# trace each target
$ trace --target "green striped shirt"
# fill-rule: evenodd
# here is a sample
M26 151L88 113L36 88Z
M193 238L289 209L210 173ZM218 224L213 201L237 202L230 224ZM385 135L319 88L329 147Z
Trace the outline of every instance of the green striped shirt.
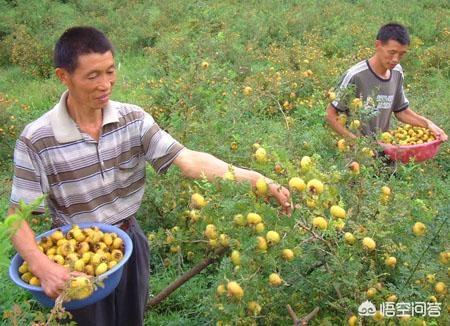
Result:
M14 173L11 197L11 203L16 204L21 199L28 203L43 194L47 194L47 202L39 209L44 210L46 204L56 224L66 224L86 222L100 222L113 224L136 213L141 203L144 191L146 161L150 162L154 169L159 173L165 172L184 147L158 126L152 117L138 106L112 101L103 109L102 131L98 141L81 131L69 115L66 106L67 90L62 96L60 101L54 108L26 127L17 141L14 153Z

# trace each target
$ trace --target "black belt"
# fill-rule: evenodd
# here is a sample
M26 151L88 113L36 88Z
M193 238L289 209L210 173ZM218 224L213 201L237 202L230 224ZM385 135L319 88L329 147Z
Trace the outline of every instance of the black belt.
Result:
M131 226L132 225L132 221L133 217L128 217L114 224L114 226L118 227L124 231L127 231Z

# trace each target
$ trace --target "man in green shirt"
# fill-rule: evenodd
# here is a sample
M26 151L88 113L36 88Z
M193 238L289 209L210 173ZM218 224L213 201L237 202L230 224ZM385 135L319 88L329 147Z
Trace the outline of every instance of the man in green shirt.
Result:
M401 122L430 129L436 137L446 141L448 137L444 131L431 121L411 110L403 89L403 72L400 61L407 51L410 41L406 28L399 24L390 23L380 27L375 44L375 53L370 59L362 61L352 67L345 73L340 81L336 99L329 104L326 110L326 121L337 133L347 138L354 138L358 137L339 122L339 113L349 114L349 104L344 99L352 96L347 96L349 87L354 87L355 92L354 97L359 98L365 106L373 104L375 110L368 120L362 123L361 130L363 135L372 135L389 130L392 112Z

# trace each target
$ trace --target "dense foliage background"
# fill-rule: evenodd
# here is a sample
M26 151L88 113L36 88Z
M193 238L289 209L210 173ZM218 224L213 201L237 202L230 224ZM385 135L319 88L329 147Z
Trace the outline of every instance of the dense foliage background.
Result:
M224 181L213 183L183 179L176 167L161 177L149 170L146 195L138 218L152 239L152 294L156 294L179 275L206 256L210 250L202 234L206 224L215 224L220 232L239 242L232 242L233 249L240 249L242 262L236 270L228 256L190 281L157 307L147 313L148 325L163 324L173 325L223 323L291 324L285 305L289 303L300 317L318 306L321 310L312 323L324 325L343 324L367 298L366 289L379 287L373 302L381 303L394 293L403 302L428 301L432 295L442 304L441 318L413 318L409 322L443 325L448 322L448 294L436 295L434 285L438 280L448 284L448 262L439 261L439 254L449 250L449 148L446 142L435 158L422 164L388 165L363 155L362 147L377 148L368 140L361 140L349 151L342 153L336 147L337 138L325 125L323 117L328 100L325 93L335 86L340 75L351 65L372 55L376 31L385 22L396 21L407 25L412 38L411 49L402 63L405 74L405 89L412 108L450 132L449 49L450 26L449 2L436 0L384 1L106 1L0 0L0 209L6 214L11 184L13 144L24 126L51 108L64 90L53 75L51 52L56 39L66 28L76 25L93 25L103 30L115 44L118 79L113 99L139 105L152 114L159 124L188 148L208 152L234 165L252 168L287 186L290 177L319 178L326 184L326 196L318 199L315 208L304 205L309 195L293 193L294 202L301 204L291 218L282 217L274 204L255 196L247 185ZM41 318L46 312L31 297L8 280L7 266L1 266L0 311L4 322L22 325ZM233 215L257 212L263 216L266 230L276 229L283 237L282 246L295 249L296 258L291 262L281 262L274 248L262 255L254 253L255 231L233 225ZM192 192L200 192L210 203L201 211L202 219L194 227L185 220ZM359 247L344 245L342 232L353 232L358 240L369 235L377 241L377 250L369 254ZM246 293L240 301L216 294L216 287L233 279L238 281ZM343 231L334 229L328 210L330 204L339 204L347 210L348 217ZM313 216L326 216L332 225L322 233L299 228L299 223L309 228ZM280 288L272 288L264 277L273 271L281 272L286 283ZM262 164L254 159L253 143L258 143L268 151L268 161ZM313 157L314 168L306 172L299 169L299 160L306 155ZM414 236L410 228L418 220L427 226L425 237ZM382 185L388 185L393 193L388 202L380 202L379 193ZM256 316L247 313L247 303L255 299L263 308ZM358 176L348 172L347 166L353 159L361 163L361 172ZM383 259L388 255L397 256L397 267L387 270ZM33 219L36 232L48 228L48 219ZM12 256L13 248L5 241L5 251ZM394 323L397 318L386 318L377 323ZM277 162L284 169L279 174L273 169Z

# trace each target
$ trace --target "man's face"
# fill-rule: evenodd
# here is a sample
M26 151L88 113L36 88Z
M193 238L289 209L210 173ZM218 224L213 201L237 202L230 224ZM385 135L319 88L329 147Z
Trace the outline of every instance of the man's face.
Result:
M408 45L403 45L397 41L393 40L388 40L385 44L381 41L377 40L375 44L376 46L376 56L381 64L386 70L394 68L397 64L399 64L402 57L406 54L408 49Z
M78 58L77 67L74 72L70 73L63 69L57 68L57 74L61 80L69 89L69 95L75 103L94 110L104 108L108 102L116 79L116 72L113 54L109 51L103 54L93 53L80 55Z

